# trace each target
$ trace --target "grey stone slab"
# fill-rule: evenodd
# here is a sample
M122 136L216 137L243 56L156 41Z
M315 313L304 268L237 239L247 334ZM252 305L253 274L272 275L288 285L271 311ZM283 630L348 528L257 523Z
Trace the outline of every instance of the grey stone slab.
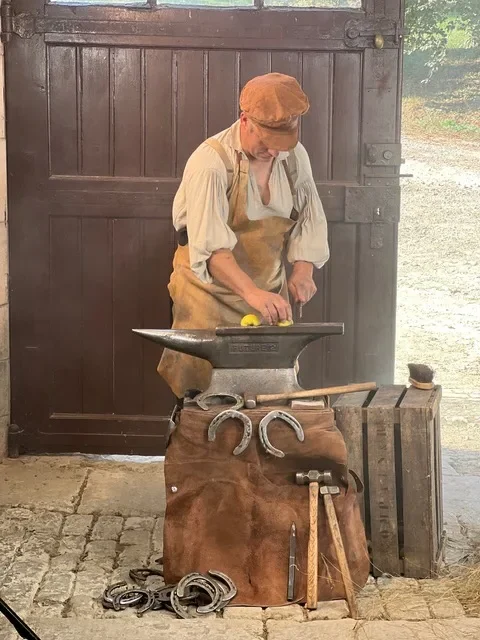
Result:
M243 620L247 619L250 620L263 620L263 609L260 607L236 607L232 606L225 609L223 616L225 620Z
M335 600L337 601L319 602L316 610L309 611L307 616L309 621L318 620L332 620L348 618L349 616L349 611L348 606L345 600Z
M0 467L0 505L11 506L20 506L25 508L40 509L69 513L73 512L75 503L87 474L87 469L66 466L58 468L39 462L32 463L15 460L6 460Z
M208 640L223 640L230 638L237 640L263 640L263 624L259 621L209 619L205 620L178 620L165 616L155 618L144 616L141 621L137 619L123 619L119 620L109 619L77 619L47 620L40 618L31 619L32 626L40 637L50 640L118 640L177 640L191 640L195 638L208 638Z
M123 518L118 516L100 516L94 526L91 536L92 540L118 540L123 527Z
M444 479L443 491L444 499L444 509L446 521L452 521L455 517L459 522L469 526L480 526L480 500L477 499L480 494L480 477L471 475L455 477L447 475Z
M384 607L383 600L378 592L365 597L360 597L357 599L357 603L359 618L363 620L383 620L388 618Z
M15 559L7 573L2 583L2 592L8 600L11 605L16 609L28 609L31 605L49 566L49 558L47 554L43 553L36 553L38 554L24 555Z
M396 622L382 621L364 622L358 626L356 640L474 640L480 639L480 619L461 618L453 620L436 620L420 622L414 622L400 621Z
M285 620L302 622L306 619L306 615L304 615L304 608L296 604L284 606L276 607L270 607L264 610L264 620Z
M301 624L297 622L270 620L266 622L268 640L294 640L298 638L305 640L355 640L355 628L357 621L349 619L347 620L338 620L314 621Z
M157 518L155 524L152 536L152 542L154 551L161 553L163 552L163 539L164 523L164 519L162 516L161 518Z
M66 517L62 533L65 536L81 536L86 537L91 527L93 520L93 516L89 515L73 514Z
M429 619L431 615L429 608L423 596L413 591L411 593L405 592L393 593L385 591L382 595L385 609L390 620L401 620L416 621ZM387 592L389 597L384 597Z
M459 475L480 476L480 451L456 450L448 450L447 457L448 462Z
M87 514L120 515L125 517L138 516L157 516L163 514L165 510L165 501L164 478L159 465L138 465L139 469L134 472L130 470L116 467L110 470L94 469L89 478L78 509L79 513Z
M155 519L152 517L131 517L126 520L124 527L125 531L130 530L142 530L151 532L153 530L155 523Z

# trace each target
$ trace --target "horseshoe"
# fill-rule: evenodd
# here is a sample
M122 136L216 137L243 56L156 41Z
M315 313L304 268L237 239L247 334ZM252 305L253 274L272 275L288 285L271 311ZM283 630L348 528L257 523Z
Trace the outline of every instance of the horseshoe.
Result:
M243 435L240 443L233 451L233 455L238 456L246 450L252 438L253 428L250 418L243 413L232 409L227 409L216 416L211 422L208 429L208 441L211 442L215 441L217 432L218 429L223 422L228 419L238 419L243 423L244 427Z
M210 409L212 405L208 404L208 400L212 398L224 398L228 399L233 400L234 404L230 407L232 410L236 410L241 409L244 405L244 399L240 395L233 393L225 393L221 392L215 393L209 393L203 392L198 395L194 398L194 402L202 409L206 411L206 410Z
M237 589L235 585L231 579L225 574L219 571L208 570L208 574L215 579L223 593L222 602L226 604L234 598L237 594Z
M267 431L269 423L277 419L283 421L290 426L294 430L298 440L303 443L304 439L304 432L302 427L298 420L288 413L280 410L275 410L268 413L259 423L259 434L260 440L266 452L276 457L282 458L285 457L285 453L279 449L275 448L269 440Z

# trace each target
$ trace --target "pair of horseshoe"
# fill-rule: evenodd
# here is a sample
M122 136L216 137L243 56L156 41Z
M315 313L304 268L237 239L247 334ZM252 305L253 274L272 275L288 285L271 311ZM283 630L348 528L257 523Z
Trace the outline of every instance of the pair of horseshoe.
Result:
M299 441L303 442L305 438L303 428L297 419L287 412L280 410L273 410L263 417L259 424L259 437L262 445L266 452L273 456L281 458L285 457L285 453L271 444L268 435L268 427L271 422L275 420L282 420L293 429ZM243 423L244 428L242 439L237 447L233 450L233 455L238 456L246 450L250 443L253 432L253 427L251 419L245 414L233 409L227 409L216 416L211 422L208 429L208 441L211 442L215 441L218 430L222 423L229 419L236 419Z

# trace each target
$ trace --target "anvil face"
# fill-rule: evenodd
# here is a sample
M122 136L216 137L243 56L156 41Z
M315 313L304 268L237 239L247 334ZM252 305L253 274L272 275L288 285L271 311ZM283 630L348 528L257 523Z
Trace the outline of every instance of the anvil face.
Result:
M214 330L132 330L137 334L171 349L208 360L213 366L211 382L206 392L210 393L227 392L240 394L249 393L276 393L297 391L301 389L298 383L295 365L296 360L306 346L311 342L323 337L343 334L343 323L319 323L294 325L287 327L268 326L250 327L220 327Z
M138 334L163 346L209 360L215 369L285 369L293 367L296 360L303 350L309 343L326 336L343 334L344 327L342 323L295 324L289 327L266 326L252 327L220 327L215 330L133 330Z

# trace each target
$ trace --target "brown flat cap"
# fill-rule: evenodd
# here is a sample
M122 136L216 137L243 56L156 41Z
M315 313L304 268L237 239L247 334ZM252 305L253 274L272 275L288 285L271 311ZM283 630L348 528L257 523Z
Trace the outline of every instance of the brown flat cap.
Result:
M262 141L268 148L282 151L286 151L294 148L298 141L298 129L299 117L307 112L309 108L309 101L296 79L290 76L278 73L270 73L251 79L244 87L240 96L240 108L258 128Z

